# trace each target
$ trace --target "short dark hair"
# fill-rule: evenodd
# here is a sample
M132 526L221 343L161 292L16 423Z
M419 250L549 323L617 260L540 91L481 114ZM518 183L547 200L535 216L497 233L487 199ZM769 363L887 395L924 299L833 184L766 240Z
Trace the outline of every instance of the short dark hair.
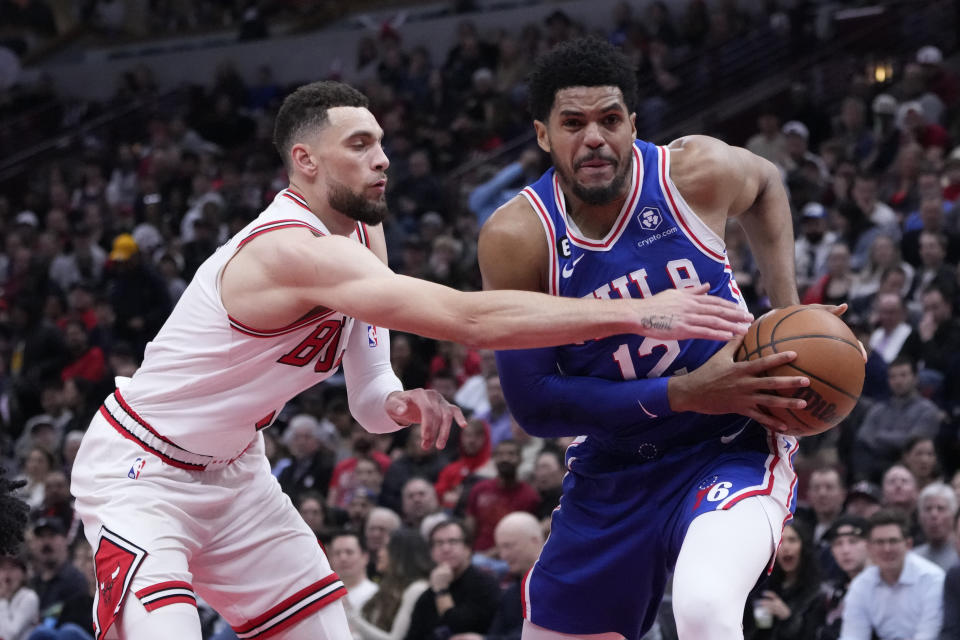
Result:
M328 109L341 106L368 108L370 102L361 92L346 84L334 81L320 81L301 86L285 98L277 114L274 126L273 143L283 160L285 166L289 170L289 152L298 139L308 130L322 128L328 121Z
M329 537L329 544L328 546L332 548L333 542L339 538L352 538L356 540L362 553L367 553L368 550L363 536L358 532L350 530L341 529L333 532Z
M570 87L617 86L622 93L628 112L632 112L636 104L638 91L635 70L627 57L608 42L594 36L589 36L563 42L537 59L528 79L529 91L529 110L534 119L544 122L548 119L558 91Z
M911 537L909 524L905 516L898 510L886 508L888 509L882 509L873 514L868 520L868 526L867 535L869 536L875 528L888 525L895 525L899 527L903 536L907 539Z
M888 365L888 369L892 368L896 366L909 366L912 373L916 374L916 364L914 360L909 357L904 355L905 356L898 356Z
M464 539L464 544L471 548L473 544L473 536L471 531L464 521L454 518L448 518L440 521L431 528L428 534L427 540L432 546L433 538L437 531L448 526L455 526L459 528Z

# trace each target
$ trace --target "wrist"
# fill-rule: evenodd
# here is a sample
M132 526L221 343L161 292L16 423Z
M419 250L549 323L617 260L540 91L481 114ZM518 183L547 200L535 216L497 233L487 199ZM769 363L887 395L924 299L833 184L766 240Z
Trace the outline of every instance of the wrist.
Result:
M447 587L440 589L433 588L432 590L436 598L437 597L446 596L450 595L450 589Z
M669 377L666 391L667 401L671 410L675 413L679 413L693 410L689 401L690 396L689 389L689 374Z

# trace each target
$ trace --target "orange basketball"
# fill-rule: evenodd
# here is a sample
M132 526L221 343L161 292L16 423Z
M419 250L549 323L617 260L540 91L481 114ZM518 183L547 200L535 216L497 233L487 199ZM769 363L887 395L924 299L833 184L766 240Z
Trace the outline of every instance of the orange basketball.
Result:
M858 401L864 381L865 365L857 339L842 319L821 308L803 305L796 305L771 311L753 322L736 354L736 361L751 360L783 351L795 351L798 357L790 363L766 371L769 376L804 376L810 379L810 386L776 393L806 399L807 405L802 411L763 407L764 411L776 416L788 426L787 434L799 436L818 434L835 426L849 414Z

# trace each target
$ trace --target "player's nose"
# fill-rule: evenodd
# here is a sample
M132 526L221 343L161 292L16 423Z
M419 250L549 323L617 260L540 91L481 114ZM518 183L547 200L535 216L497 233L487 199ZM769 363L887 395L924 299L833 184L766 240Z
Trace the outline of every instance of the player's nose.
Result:
M373 159L373 169L379 172L384 172L390 166L390 162L382 147L378 145L377 152Z
M584 138L584 143L589 147L594 149L604 145L605 141L600 128L599 124L595 122L591 122L585 127Z

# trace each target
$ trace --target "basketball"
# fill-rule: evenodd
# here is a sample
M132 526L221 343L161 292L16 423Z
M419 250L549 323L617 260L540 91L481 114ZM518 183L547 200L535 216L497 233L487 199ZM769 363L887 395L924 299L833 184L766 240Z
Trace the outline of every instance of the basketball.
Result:
M857 338L841 318L819 307L803 305L796 305L770 311L753 322L736 354L736 361L747 361L785 351L797 352L796 359L785 365L768 370L767 376L806 376L811 384L807 387L777 393L805 399L808 405L802 410L783 409L766 407L760 408L783 421L788 426L788 435L803 436L821 433L835 426L850 413L858 401L864 381L865 365Z

